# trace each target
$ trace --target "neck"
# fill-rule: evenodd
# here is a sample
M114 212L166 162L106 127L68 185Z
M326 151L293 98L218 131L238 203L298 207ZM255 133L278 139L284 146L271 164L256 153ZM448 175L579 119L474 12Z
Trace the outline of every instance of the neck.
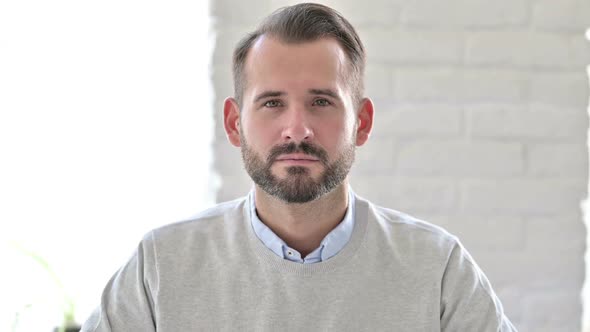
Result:
M348 206L348 180L345 181L329 193L313 201L305 203L288 203L269 195L257 186L255 188L255 202L257 214L261 221L291 247L300 252L303 258L319 246L323 238L343 220Z

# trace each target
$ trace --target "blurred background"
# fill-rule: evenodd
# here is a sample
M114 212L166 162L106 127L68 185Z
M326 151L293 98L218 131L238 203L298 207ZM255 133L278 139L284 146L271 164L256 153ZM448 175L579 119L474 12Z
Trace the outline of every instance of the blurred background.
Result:
M215 180L212 167L214 122L213 93L209 66L214 45L208 1L181 1L161 2L129 1L25 0L0 2L0 213L1 231L0 331L50 331L61 322L65 303L69 297L75 305L75 318L81 324L99 302L102 290L112 275L132 254L144 234L154 227L183 219L215 203Z
M82 2L81 1L38 1L0 2L0 205L2 278L0 304L0 331L48 331L60 324L67 304L74 303L76 320L81 323L100 301L100 292L113 273L130 256L143 234L152 228L183 219L212 204L242 196L252 185L241 165L239 150L227 143L221 124L223 98L232 95L231 54L235 43L273 9L302 1L252 0L171 1L166 3L127 1ZM590 315L584 314L586 233L583 212L588 189L588 85L590 2L583 0L333 0L321 2L341 11L356 27L368 50L367 95L376 102L375 129L369 143L359 149L351 180L355 192L379 204L412 214L457 234L490 279L513 323L524 331L590 331Z

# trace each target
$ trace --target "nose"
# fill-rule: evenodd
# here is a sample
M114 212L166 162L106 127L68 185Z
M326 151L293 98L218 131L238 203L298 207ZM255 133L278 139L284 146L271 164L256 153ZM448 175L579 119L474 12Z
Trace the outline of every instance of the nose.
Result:
M284 141L289 142L294 142L309 141L313 139L314 135L311 125L309 117L308 111L302 107L298 107L289 110L285 115L284 121L284 125L282 133L282 137Z

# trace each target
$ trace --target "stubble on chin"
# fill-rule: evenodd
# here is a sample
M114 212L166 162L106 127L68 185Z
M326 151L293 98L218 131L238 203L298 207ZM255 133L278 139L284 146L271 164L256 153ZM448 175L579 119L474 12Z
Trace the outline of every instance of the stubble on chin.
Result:
M257 185L268 194L288 203L305 203L315 200L331 191L345 179L354 160L354 145L343 152L336 161L331 164L328 161L327 152L321 148L305 142L298 145L291 143L274 147L265 160L249 147L245 140L242 140L242 157L246 171ZM278 157L283 154L301 152L317 157L325 168L317 180L314 179L309 168L302 166L290 166L286 168L286 176L280 179L272 173L272 167Z

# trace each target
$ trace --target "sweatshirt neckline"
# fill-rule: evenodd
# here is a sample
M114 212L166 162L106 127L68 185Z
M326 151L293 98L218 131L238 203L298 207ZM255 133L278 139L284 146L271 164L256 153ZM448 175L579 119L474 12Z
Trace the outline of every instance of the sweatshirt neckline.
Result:
M248 239L250 246L259 262L273 270L288 274L294 274L300 276L309 276L314 274L332 271L344 265L356 256L356 254L364 240L369 216L369 202L355 195L355 222L351 237L348 243L343 247L339 253L327 260L318 263L304 264L287 260L278 256L266 247L257 237L252 227L249 208L252 195L248 195L244 200L241 211Z

